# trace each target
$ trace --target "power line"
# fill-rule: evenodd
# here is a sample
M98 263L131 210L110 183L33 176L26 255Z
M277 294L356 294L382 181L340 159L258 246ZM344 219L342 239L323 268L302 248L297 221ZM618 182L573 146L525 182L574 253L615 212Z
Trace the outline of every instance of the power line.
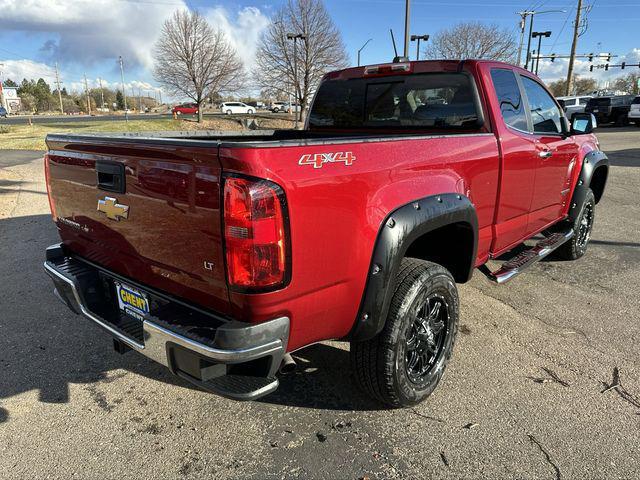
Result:
M572 12L573 12L573 5L568 11L563 24L551 47L548 51L554 51L552 50L556 47L557 43L565 29ZM565 8L570 7L568 6L574 2L569 2Z

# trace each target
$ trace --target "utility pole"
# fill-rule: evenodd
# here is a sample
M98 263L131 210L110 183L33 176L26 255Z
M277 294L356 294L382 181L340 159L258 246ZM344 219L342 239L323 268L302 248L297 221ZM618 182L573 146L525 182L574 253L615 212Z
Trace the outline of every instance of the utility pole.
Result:
M429 35L411 35L410 41L417 41L416 60L419 60L420 48L420 42L421 40L428 41L429 39Z
M580 26L580 22L582 7L582 0L578 0L576 15L575 19L573 37L570 57L569 59L568 72L566 84L566 90L565 94L568 96L570 95L573 88L573 74L575 57L576 47L577 49L578 34Z
M101 97L101 108L104 108L105 103L104 100L104 92L101 78L99 78L100 89Z
M357 52L357 66L360 66L360 55L362 50L366 47L368 43L372 41L372 40L370 37L365 43Z
M56 61L55 66L56 81L57 87L58 95L61 113L62 114L64 114L63 102L62 101L61 90L59 76L58 65Z
M297 78L297 39L306 40L308 35L303 34L299 34L287 33L287 39L294 41L294 81L295 97L296 105L292 107L292 111L299 107L300 109L300 114L302 113L302 109L301 100L299 94L299 88ZM295 112L295 129L298 129L298 122L299 116L298 112Z
M124 100L125 116L125 121L128 122L127 101L124 79L123 68L123 61L121 56L119 56L119 63L121 72L122 92Z
M3 86L2 71L2 67L4 67L4 63L0 63L0 106L4 107L7 111L9 111L8 110L5 105L4 94Z
M521 11L516 13L521 16L520 25L520 37L518 49L517 62L517 66L521 66L521 60L522 52L524 41L524 37L526 26L526 19L529 14L529 11Z
M87 105L88 115L91 115L91 108L90 101L88 84L86 74L85 72L84 76L85 90L87 101Z
M410 27L410 0L406 0L405 15L405 23L404 46L404 51L403 55L407 60L409 57L409 41L410 37L409 33Z

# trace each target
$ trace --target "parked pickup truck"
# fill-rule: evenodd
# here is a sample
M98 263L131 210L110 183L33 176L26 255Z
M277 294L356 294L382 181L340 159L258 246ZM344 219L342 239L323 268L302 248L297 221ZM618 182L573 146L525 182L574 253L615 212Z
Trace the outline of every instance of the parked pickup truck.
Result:
M618 126L623 126L628 125L629 121L628 115L634 98L633 95L621 95L617 96L597 97L591 98L585 108L585 113L592 113L598 122L603 124L608 123L614 123Z
M62 242L47 248L45 267L62 302L110 332L118 351L136 350L204 389L235 399L255 399L277 389L279 370L292 367L291 352L326 339L350 340L353 376L368 394L391 406L411 406L426 398L440 381L453 350L459 319L458 283L468 282L477 267L492 281L501 284L551 252L564 259L578 259L587 251L596 205L603 198L609 163L592 131L596 124L591 114L575 114L572 126L542 82L530 72L504 63L471 60L407 62L351 68L327 74L318 88L304 130L220 134L101 135L49 134L45 166L51 210Z

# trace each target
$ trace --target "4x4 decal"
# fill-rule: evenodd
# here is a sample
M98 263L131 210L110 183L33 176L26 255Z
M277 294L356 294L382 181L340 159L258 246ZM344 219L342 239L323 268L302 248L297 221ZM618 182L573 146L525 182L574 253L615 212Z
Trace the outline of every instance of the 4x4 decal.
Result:
M351 152L334 152L332 153L326 153L306 154L301 157L299 161L299 165L313 165L315 169L322 168L325 163L343 163L347 166L351 166L357 157Z

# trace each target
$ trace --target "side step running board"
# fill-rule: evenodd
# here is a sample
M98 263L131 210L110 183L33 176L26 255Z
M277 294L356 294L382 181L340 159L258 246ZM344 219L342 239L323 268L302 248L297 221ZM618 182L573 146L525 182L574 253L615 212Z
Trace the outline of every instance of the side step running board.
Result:
M566 232L561 232L555 233L543 239L533 247L518 254L506 262L495 272L491 272L485 264L478 268L490 281L500 284L504 283L521 273L532 265L550 254L559 247L572 238L574 234L573 230Z

